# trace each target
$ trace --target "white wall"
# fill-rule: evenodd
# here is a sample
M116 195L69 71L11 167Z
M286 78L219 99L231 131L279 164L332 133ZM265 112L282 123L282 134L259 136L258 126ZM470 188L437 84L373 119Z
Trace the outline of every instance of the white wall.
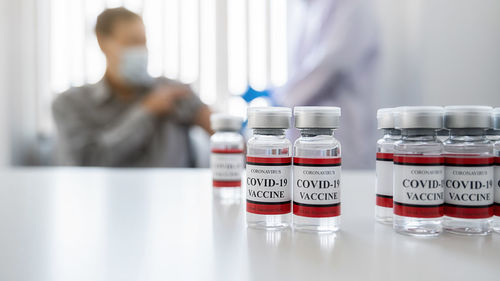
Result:
M0 32L1 38L5 41L2 52L4 68L2 77L4 80L0 106L4 106L3 114L0 129L0 151L4 150L3 162L16 165L36 163L37 153L36 108L37 74L37 46L36 25L37 17L36 0L23 0L15 1L1 0L0 18L5 21Z
M6 166L8 164L10 156L8 152L8 128L9 128L7 119L8 115L6 113L7 108L6 101L7 81L6 77L7 73L7 49L6 51L7 44L1 42L0 47L0 167ZM0 3L0 34L1 38L8 38L4 36L7 31L7 26L8 21L5 16L5 12L7 9L7 1L2 0Z
M465 104L484 104L500 107L500 0L404 0L375 0L380 24L382 45L379 85L380 97L379 106L386 106L422 104L430 105Z
M405 104L409 105L422 103L422 98L420 94L420 79L419 75L420 71L417 60L417 53L420 45L418 30L419 23L418 18L419 11L418 6L418 0L375 0L375 11L379 26L380 50L379 54L380 58L378 76L378 89L377 93L379 97L377 107L390 107Z
M421 25L422 42L425 42L422 49L422 92L426 102L438 104L484 104L496 106L500 106L500 0L483 0L479 1L469 0L431 0L422 2Z

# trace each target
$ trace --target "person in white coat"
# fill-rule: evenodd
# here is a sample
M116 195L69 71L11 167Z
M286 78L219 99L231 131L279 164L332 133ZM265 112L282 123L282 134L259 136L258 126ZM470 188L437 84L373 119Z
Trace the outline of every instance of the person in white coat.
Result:
M286 85L277 89L273 94L273 98L279 105L292 107L302 105L340 106L342 111L341 128L336 135L341 142L342 148L343 167L350 168L370 168L374 166L375 145L375 134L374 77L376 69L378 44L376 24L372 14L372 3L368 0L302 0L295 4L303 5L300 10L304 13L293 26L301 29L291 49L289 68L289 79Z

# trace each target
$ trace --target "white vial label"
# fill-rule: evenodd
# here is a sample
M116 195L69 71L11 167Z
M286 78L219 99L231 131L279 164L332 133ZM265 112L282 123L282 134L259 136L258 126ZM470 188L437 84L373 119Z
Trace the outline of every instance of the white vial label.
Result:
M341 202L340 198L341 182L341 158L305 158L293 157L294 167L293 214L306 217L332 217L339 216L341 212Z
M493 164L494 159L491 157L474 157L452 156L446 155L445 160L445 202L444 215L458 218L473 219L488 218L493 215L493 201L494 197L493 176L494 171Z
M443 187L444 177L444 158L440 156L421 156L399 155L394 155L394 214L400 216L422 218L434 218L443 216L444 191Z
M246 194L247 198L247 212L256 214L269 215L287 214L291 212L291 157L252 157L248 156L246 169L247 179L247 190Z
M380 153L380 152L376 154L376 205L381 207L392 208L393 206L393 153Z
M495 189L494 194L495 192L494 207L494 215L496 216L500 216L500 157L495 157L495 171L494 169L495 176L494 183Z
M243 150L239 149L212 149L210 164L212 173L213 183L213 187L237 187L241 186L241 175L242 173L244 160L243 155Z

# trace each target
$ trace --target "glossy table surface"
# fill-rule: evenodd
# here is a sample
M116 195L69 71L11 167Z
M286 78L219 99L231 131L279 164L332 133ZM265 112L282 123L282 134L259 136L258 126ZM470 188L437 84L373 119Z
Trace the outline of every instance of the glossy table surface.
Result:
M500 234L478 237L470 237L445 234L435 238L415 238L394 233L391 228L374 222L374 172L343 172L342 219L341 231L334 235L321 235L295 232L291 230L269 232L246 228L245 223L245 206L240 202L222 201L212 195L210 171L190 169L131 169L36 168L6 170L0 171L0 280L92 280L368 280L500 280Z

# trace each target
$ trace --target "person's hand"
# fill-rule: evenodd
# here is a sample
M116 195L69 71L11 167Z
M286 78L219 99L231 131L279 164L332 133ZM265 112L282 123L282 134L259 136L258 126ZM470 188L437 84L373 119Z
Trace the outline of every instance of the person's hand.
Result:
M190 93L189 87L184 85L160 85L154 89L146 97L143 101L143 106L150 112L155 115L164 115L169 113L175 104L177 100L186 96Z

